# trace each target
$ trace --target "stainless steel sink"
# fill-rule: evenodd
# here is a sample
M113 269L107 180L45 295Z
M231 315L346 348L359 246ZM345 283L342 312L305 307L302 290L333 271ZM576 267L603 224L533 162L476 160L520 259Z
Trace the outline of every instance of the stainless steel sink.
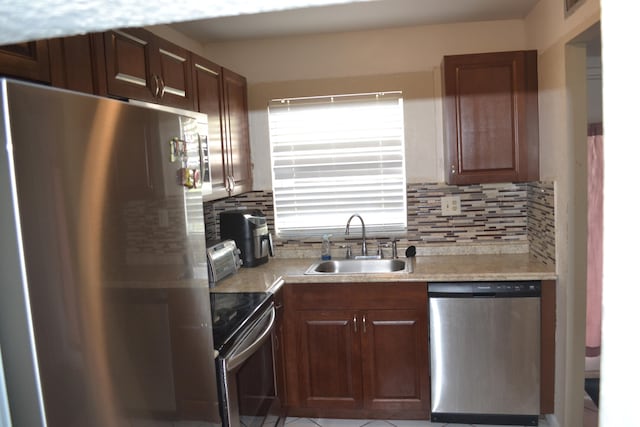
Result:
M329 275L352 274L400 273L407 272L407 264L405 260L397 259L345 259L343 260L335 260L323 261L312 264L305 273L307 275Z

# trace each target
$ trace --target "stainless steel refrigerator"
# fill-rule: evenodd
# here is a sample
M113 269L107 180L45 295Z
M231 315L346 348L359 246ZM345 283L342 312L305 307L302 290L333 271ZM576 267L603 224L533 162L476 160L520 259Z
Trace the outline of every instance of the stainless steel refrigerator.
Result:
M3 146L0 155L0 246L0 348L4 380L9 416L14 426L206 426L219 424L201 192L203 150L202 115L190 112L171 112L8 80L0 78L0 140Z

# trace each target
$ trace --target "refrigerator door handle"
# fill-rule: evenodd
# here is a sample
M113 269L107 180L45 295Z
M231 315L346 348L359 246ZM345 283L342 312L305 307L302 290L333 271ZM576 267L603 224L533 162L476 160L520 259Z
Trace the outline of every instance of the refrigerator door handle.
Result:
M208 143L207 136L199 134L198 137L199 150L200 162L199 161L200 167L200 174L202 182L208 182L207 176L206 172L208 172L209 168L208 156L205 154L205 150L208 150Z

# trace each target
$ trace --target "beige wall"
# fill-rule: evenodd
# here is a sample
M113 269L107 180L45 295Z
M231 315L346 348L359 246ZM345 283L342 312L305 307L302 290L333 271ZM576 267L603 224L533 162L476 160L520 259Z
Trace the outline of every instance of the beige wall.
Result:
M556 387L556 422L562 426L582 426L583 408L584 352L586 264L586 165L586 52L584 46L568 44L577 36L599 21L599 0L586 0L576 12L565 18L563 2L555 0L541 0L525 20L528 47L539 50L540 163L541 179L556 181L556 265L559 278L557 284Z
M280 38L210 44L206 46L207 54L221 65L231 68L247 77L251 84L269 82L379 75L430 70L439 65L444 54L521 49L525 44L523 23L519 19L488 22L410 27L405 28Z
M407 181L411 183L443 181L443 147L439 68L443 55L464 53L523 49L526 45L523 20L506 20L488 22L412 27L406 28L281 38L213 44L205 46L207 56L222 65L232 69L247 77L249 84L250 130L254 171L254 189L259 190L271 189L271 175L269 151L267 104L273 98L394 90L402 90L405 97L405 142L407 153Z
M206 55L204 47L201 43L197 42L181 33L166 25L158 25L154 26L144 27L158 36L170 41L190 51L202 56Z
M366 93L370 92L402 90L404 100L406 150L412 154L406 156L407 174L407 181L411 183L443 181L443 162L441 137L437 134L441 131L440 106L437 96L434 92L434 74L440 76L436 69L436 74L432 71L324 79L300 80L294 81L252 84L249 88L250 125L252 153L254 164L254 190L271 190L271 171L267 113L265 108L270 100L275 98L350 93Z

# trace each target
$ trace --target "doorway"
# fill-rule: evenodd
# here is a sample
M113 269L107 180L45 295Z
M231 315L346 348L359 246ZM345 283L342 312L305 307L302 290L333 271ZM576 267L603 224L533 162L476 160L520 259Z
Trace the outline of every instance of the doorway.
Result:
M602 83L601 36L599 22L572 40L569 46L575 57L581 58L581 68L568 68L584 74L577 78L581 83L571 87L571 99L575 101L573 105L573 125L575 166L574 183L574 204L575 243L576 290L584 299L584 314L582 318L585 335L583 352L584 356L584 367L582 377L584 381L584 427L594 427L598 425L599 386L600 382L600 353L602 290L602 232L603 146ZM585 105L579 105L583 100Z

